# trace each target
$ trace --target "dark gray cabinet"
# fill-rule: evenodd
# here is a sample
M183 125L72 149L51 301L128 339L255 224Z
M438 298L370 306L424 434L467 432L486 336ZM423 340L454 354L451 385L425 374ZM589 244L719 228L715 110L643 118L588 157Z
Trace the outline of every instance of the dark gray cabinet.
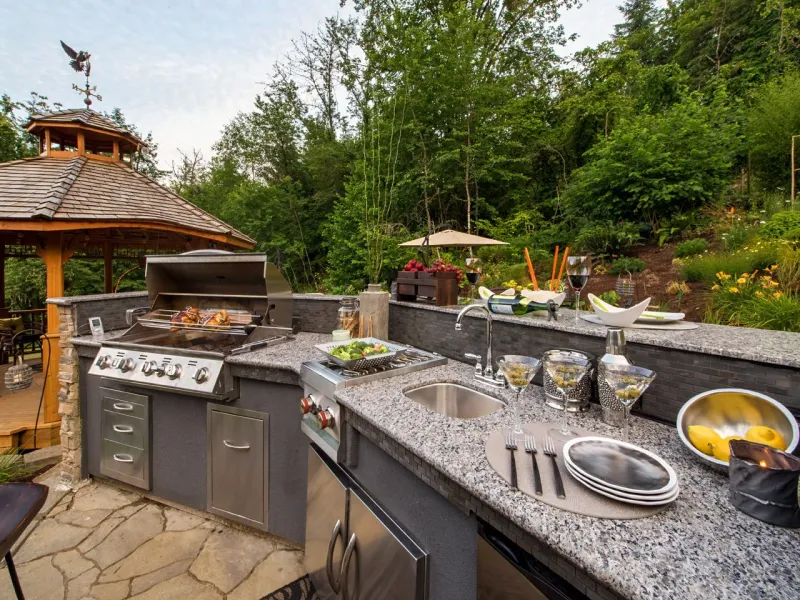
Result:
M101 474L147 490L151 490L150 400L149 396L107 388L101 388L102 398L100 469Z
M268 514L269 476L268 472L269 458L268 454L269 414L223 405L209 403L207 410L208 454L207 507L210 512L263 530L267 530Z

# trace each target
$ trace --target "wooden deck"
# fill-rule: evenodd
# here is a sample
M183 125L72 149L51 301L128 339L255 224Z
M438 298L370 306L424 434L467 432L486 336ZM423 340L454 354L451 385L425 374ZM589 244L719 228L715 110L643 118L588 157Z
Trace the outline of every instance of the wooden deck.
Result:
M32 449L52 446L60 444L60 421L45 423L44 406L40 412L39 423L36 433L36 442L34 448L34 427L42 391L44 377L41 372L34 372L33 382L30 388L19 391L10 391L5 388L4 383L5 372L12 366L7 364L0 366L0 451L10 447L17 447L21 449Z

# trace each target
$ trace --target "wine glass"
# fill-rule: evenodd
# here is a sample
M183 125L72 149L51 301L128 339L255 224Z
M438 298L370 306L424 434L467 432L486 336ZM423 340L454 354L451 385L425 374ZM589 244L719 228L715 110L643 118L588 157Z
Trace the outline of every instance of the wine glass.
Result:
M579 321L579 316L580 294L582 289L586 286L591 270L591 258L588 256L569 256L567 260L567 272L570 285L576 293L575 312L575 319Z
M540 368L541 362L538 358L518 355L505 355L499 359L498 364L508 384L516 393L516 398L514 406L514 435L523 435L520 417L519 401L521 393L527 388L533 378Z
M467 280L471 285L471 301L475 302L476 296L476 287L480 280L481 276L481 266L480 268L481 259L476 257L470 257L465 260L466 268L466 273L465 273Z
M655 372L644 368L627 364L606 364L604 371L605 380L623 406L624 412L624 425L623 434L625 443L629 441L629 413L632 406L641 396L655 378Z
M563 401L563 418L562 425L558 432L564 436L574 435L567 425L568 413L568 391L576 388L590 370L591 363L586 359L575 356L559 356L546 359L545 368L550 379L562 395Z

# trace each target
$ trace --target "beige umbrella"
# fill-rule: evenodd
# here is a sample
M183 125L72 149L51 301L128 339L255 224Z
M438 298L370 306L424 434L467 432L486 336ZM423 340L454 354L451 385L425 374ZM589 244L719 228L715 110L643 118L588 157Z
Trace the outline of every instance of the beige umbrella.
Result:
M449 230L445 230L434 234L416 239L400 244L401 247L420 247L424 246L437 247L476 247L500 245L508 245L508 243L466 233Z

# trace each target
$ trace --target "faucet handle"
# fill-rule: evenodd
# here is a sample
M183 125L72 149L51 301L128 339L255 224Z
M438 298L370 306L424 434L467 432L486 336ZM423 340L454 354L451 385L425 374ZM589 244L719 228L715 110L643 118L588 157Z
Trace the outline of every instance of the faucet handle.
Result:
M482 361L482 357L479 355L469 353L465 353L465 358L476 361L475 374L480 376L483 375Z

